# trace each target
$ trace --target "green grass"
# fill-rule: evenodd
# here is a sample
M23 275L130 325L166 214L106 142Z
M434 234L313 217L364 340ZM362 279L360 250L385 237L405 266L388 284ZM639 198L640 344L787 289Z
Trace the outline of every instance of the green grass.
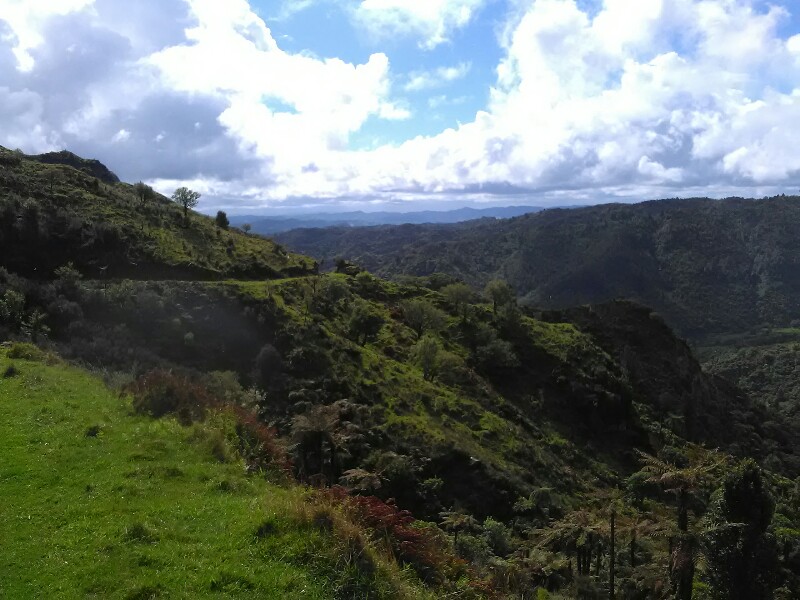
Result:
M277 486L257 477L247 477L241 462L219 463L204 441L214 435L206 426L182 427L171 419L156 421L132 415L128 401L108 391L98 379L67 366L8 359L6 350L0 350L0 373L13 363L19 373L0 380L0 439L4 440L0 461L0 592L1 598L251 598L335 598L343 576L337 571L331 551L334 542L319 530L297 520L298 506L305 502L302 488ZM266 535L255 535L261 527Z

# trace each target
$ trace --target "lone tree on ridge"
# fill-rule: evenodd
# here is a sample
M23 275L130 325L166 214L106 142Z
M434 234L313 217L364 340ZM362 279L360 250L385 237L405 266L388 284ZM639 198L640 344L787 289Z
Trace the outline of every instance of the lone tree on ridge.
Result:
M181 187L176 189L172 196L172 200L183 208L184 222L188 225L188 210L196 207L201 196L201 194L185 187Z

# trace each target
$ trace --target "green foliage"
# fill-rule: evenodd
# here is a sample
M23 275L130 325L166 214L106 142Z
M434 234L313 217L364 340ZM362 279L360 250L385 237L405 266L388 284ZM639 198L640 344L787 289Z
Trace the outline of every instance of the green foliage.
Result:
M226 213L220 210L216 213L215 222L216 226L221 229L226 230L229 228L230 223Z
M493 279L486 285L485 294L491 302L493 306L493 311L496 315L499 308L505 307L515 301L516 296L513 289L506 281L499 279Z
M348 322L348 329L353 339L362 345L377 335L384 323L384 319L382 315L375 310L368 302L360 301L353 306Z
M37 362L43 362L47 355L39 348L33 344L27 343L13 343L10 347L7 353L8 358L14 359L18 359Z
M200 419L204 416L207 409L217 403L217 399L213 398L204 387L193 382L185 377L161 370L155 370L140 377L124 390L133 396L133 409L140 414L144 414L157 418L167 415L175 415L182 423L187 424Z
M17 329L22 326L24 317L25 297L17 291L9 288L0 299L0 322L8 325L13 329Z
M423 299L412 299L401 304L404 319L407 325L416 332L417 335L421 337L426 331L438 332L443 328L446 322L446 314L428 301Z
M441 292L447 302L451 304L457 313L461 313L464 318L466 318L468 307L474 296L472 289L464 283L453 283L442 288Z
M412 349L413 356L416 363L421 369L426 380L431 380L438 372L440 365L441 344L436 337L430 334L425 334Z
M188 211L195 208L199 201L201 194L185 187L177 188L170 199L178 205L183 209L184 221L188 226Z
M260 350L255 360L255 372L257 381L262 388L266 390L274 390L279 386L283 375L284 366L284 362L282 357L276 348L271 344L265 344Z
M140 181L134 184L133 189L142 206L154 200L157 196L157 195L153 188L144 183Z
M759 467L750 459L735 467L727 476L722 486L715 492L707 515L702 540L708 567L707 576L711 586L711 597L716 600L765 600L771 598L777 579L778 556L775 539L767 532L773 517L775 505Z

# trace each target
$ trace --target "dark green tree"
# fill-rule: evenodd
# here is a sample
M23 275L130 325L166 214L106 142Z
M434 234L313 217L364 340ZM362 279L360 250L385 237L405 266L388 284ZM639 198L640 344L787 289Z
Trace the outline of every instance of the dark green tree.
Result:
M148 202L155 198L156 193L153 188L144 183L140 181L134 184L133 188L136 195L141 205L144 205Z
M425 334L417 343L413 349L413 356L417 365L422 369L424 379L432 380L438 369L441 350L441 345L437 339L431 334Z
M195 208L199 201L201 194L185 187L181 187L176 189L171 198L177 204L183 208L184 223L188 225L188 211Z
M749 459L739 464L726 478L722 486L714 492L709 510L705 518L705 530L701 538L702 544L708 567L707 577L715 600L769 600L775 587L778 562L778 554L775 539L767 532L774 512L775 504L759 467L753 460Z
M294 443L294 452L296 459L296 466L301 481L311 476L320 475L328 482L336 481L339 477L338 455L340 451L340 437L338 433L339 419L333 406L324 406L320 405L312 408L306 412L295 417L292 422L291 437Z
M670 573L676 600L691 600L692 596L698 545L698 541L695 534L689 530L689 510L692 497L705 488L715 470L721 466L721 460L696 446L689 446L680 463L664 460L639 452L643 464L642 473L650 482L659 486L665 491L675 493L677 501L677 515L678 535L671 539Z
M369 339L377 335L381 328L384 322L383 317L378 313L366 302L362 302L355 305L351 313L348 323L348 327L351 335L356 342L364 346Z
M215 223L218 228L226 230L228 229L230 224L227 216L225 212L221 210L217 212L215 219Z
M427 331L439 331L444 325L446 321L446 314L428 301L423 299L413 299L402 304L402 308L404 319L407 325L416 332L419 338Z

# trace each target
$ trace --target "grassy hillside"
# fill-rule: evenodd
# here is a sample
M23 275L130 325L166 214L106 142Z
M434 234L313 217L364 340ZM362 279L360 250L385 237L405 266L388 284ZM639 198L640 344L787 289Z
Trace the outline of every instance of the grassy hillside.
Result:
M363 574L342 568L333 535L302 517L313 509L302 487L273 484L261 477L246 475L243 462L228 446L214 421L185 428L173 419L154 420L132 414L129 398L113 394L97 379L24 347L10 346L0 352L0 437L4 442L0 460L0 596L7 598L156 598L161 597L222 598L350 598L360 586L374 597L425 596L422 590L405 581L400 587L384 573ZM20 355L37 360L9 358Z
M184 221L181 208L162 196L155 194L143 200L130 185L96 178L93 173L103 171L92 161L66 160L59 154L29 157L0 147L0 251L5 266L16 272L36 277L50 276L53 270L71 260L81 271L94 277L209 279L226 277L265 278L300 274L314 270L313 261L284 251L281 246L258 236L249 236L236 229L226 230L215 227L213 219L191 212L188 222ZM48 164L44 159L68 164Z
M657 310L682 334L697 338L720 333L740 333L765 325L785 327L800 317L800 252L795 241L800 235L800 197L782 197L760 200L667 200L631 205L609 205L567 210L556 209L508 220L448 226L411 226L359 229L296 230L276 236L294 250L320 258L342 256L381 276L450 274L480 288L493 277L505 278L525 300L542 307L557 307L600 302L621 297L635 299Z

